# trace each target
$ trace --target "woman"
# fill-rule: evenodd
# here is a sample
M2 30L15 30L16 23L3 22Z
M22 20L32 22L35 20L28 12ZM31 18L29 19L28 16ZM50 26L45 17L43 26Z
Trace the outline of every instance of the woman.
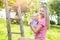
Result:
M48 27L47 26L44 14L45 13L44 8L41 8L40 11L39 16L40 14L40 20L39 20L37 25L34 29L34 27L32 27L32 23L30 21L30 26L32 30L35 34L35 38L38 40L46 40L46 32Z

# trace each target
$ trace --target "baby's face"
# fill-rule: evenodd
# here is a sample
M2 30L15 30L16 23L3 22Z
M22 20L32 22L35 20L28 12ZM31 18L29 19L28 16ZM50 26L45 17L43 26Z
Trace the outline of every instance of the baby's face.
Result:
M33 16L34 21L35 20L38 20L38 17L37 16Z

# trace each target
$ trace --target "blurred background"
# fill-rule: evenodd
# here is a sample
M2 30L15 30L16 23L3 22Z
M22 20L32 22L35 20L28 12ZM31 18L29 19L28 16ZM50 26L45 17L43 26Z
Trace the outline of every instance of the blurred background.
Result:
M49 15L50 25L50 28L47 33L46 38L48 40L60 40L60 0L20 0L20 4L22 17L23 24L24 32L24 36L28 38L34 38L33 32L31 30L28 24L28 22L31 18L31 15L34 13L38 13L42 3L45 3L47 6L49 10L48 9L49 13L48 11ZM19 29L20 31L19 26L20 28L19 23L19 18L17 8L18 8L16 2L16 0L8 0L8 6L9 12L10 16L9 14L10 18L10 23L12 33L13 32L20 32ZM5 5L4 0L0 0L0 40L8 40L7 29L6 15ZM12 40L18 40L19 37L21 37L21 35L17 34L12 34Z

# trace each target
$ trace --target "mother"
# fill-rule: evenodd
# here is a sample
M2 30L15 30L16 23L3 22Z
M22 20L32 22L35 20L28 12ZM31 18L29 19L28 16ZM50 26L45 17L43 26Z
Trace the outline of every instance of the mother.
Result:
M34 27L32 27L32 23L30 23L30 26L35 35L35 38L38 40L46 40L46 33L48 26L47 28L46 20L44 15L45 13L44 8L41 8L40 11L39 16L40 14L40 20L39 20L37 25L34 29Z

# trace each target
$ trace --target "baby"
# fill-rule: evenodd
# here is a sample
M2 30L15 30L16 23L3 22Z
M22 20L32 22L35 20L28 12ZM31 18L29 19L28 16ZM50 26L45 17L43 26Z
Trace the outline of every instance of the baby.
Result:
M29 22L33 25L31 26L34 27L38 24L38 15L37 14L33 14L32 17L31 21Z

